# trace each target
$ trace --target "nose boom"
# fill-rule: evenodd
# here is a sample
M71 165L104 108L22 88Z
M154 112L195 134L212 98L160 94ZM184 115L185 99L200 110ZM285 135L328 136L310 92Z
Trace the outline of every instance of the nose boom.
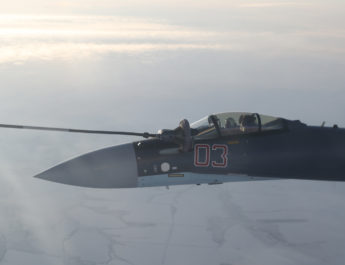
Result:
M137 187L138 177L137 166L133 144L125 144L107 148L92 152L86 154L75 158L51 168L35 176L37 178L70 185L95 188L124 188Z

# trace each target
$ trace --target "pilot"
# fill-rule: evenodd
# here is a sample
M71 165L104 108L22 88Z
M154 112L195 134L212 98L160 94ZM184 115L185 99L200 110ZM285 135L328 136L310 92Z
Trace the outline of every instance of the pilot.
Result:
M235 135L241 133L240 129L235 120L231 117L230 117L225 120L225 122L224 126L225 127L221 128L223 137L224 136L227 135Z
M225 124L225 128L229 129L234 128L238 127L237 126L236 122L235 121L232 117L228 117L230 118L227 118Z
M240 128L243 133L244 132L250 132L257 131L257 127L255 114L244 114L239 117Z

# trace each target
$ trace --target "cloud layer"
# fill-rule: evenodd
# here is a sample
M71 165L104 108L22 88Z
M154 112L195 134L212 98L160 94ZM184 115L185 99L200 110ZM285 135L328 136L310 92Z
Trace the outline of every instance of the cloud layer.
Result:
M243 15L239 18L233 17L226 27L205 27L201 24L189 25L174 24L166 20L117 16L99 16L79 15L75 16L61 15L0 15L0 63L22 63L28 60L69 60L100 55L108 53L138 53L170 50L217 50L243 52L252 52L275 56L283 53L290 54L308 54L321 57L330 56L340 57L345 55L345 34L342 28L324 25L318 28L314 28L300 22L299 27L294 29L296 23L292 21L291 27L287 30L276 29L274 22L274 17L270 16L268 20L256 25L257 28L253 27L253 20L257 14L255 12L253 17L243 20ZM276 23L286 25L283 15ZM309 21L307 16L305 22Z

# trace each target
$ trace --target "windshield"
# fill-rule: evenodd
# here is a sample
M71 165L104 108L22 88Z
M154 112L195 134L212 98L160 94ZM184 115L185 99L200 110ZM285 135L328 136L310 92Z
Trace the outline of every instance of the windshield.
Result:
M211 116L207 116L191 124L192 131L195 131L191 133L196 136L195 137L195 138L204 139L210 139L215 138L219 135L218 134L211 118L209 117Z
M260 115L255 113L231 112L229 113L222 113L211 115L191 124L191 128L193 129L193 134L196 139L210 139L215 138L221 136L236 135L253 133L258 132L274 130L280 130L284 128L284 120L280 118L273 117L264 115Z
M264 115L260 115L261 123L261 131L280 130L285 128L285 126L284 119L270 116Z

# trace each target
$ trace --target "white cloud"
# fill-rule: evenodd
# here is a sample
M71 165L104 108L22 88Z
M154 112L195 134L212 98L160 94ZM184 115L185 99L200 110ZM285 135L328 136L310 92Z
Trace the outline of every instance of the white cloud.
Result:
M0 63L22 63L31 59L53 60L60 59L67 60L108 53L138 53L167 50L179 50L202 49L211 50L260 52L269 55L285 52L290 53L324 53L337 56L345 54L345 37L344 30L337 28L304 29L288 31L277 31L273 29L264 29L232 28L219 30L205 29L198 27L176 25L158 20L128 17L94 16L62 16L2 15L0 19L0 39L1 37Z

